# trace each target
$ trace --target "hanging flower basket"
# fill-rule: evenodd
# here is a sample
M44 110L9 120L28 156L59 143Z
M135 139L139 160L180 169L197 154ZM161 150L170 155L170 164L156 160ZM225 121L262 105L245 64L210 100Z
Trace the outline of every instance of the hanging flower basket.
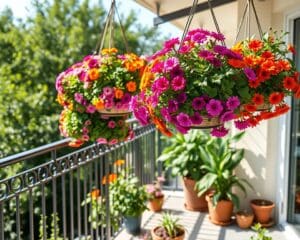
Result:
M221 126L222 124L220 117L213 117L211 118L207 116L203 116L202 118L202 122L199 124L193 124L192 123L191 128L197 129L201 129L214 128Z

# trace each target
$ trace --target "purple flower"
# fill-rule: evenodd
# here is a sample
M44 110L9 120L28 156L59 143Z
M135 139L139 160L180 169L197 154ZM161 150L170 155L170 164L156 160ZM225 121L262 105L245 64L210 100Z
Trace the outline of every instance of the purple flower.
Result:
M124 104L129 104L130 100L131 102L131 97L132 97L129 93L125 93L121 100L121 103Z
M94 58L93 58L89 60L88 64L89 68L94 68L98 67L98 60Z
M236 120L238 121L234 121L235 127L240 130L243 130L249 127L250 125L248 121L249 120L243 120L245 121L241 120Z
M238 97L236 96L231 96L233 97L229 97L226 103L227 108L230 110L234 110L240 105L240 101Z
M179 65L179 61L178 58L174 57L171 57L167 59L164 63L164 70L168 72L170 71L176 67L180 66Z
M178 76L182 77L184 76L184 72L182 70L179 65L178 66L171 70L170 75L171 78L174 78Z
M161 112L161 114L166 121L171 121L171 116L167 108L165 107L163 108L162 108L160 112Z
M184 89L186 84L186 80L182 77L180 76L176 76L176 77L172 79L171 84L172 90L177 91L182 90Z
M109 126L107 127L112 129L116 127L116 125L115 121L111 120L109 121L107 126Z
M220 60L217 58L212 58L207 60L216 68L218 68L222 66L222 64L221 60Z
M214 54L211 52L207 50L201 50L198 55L200 57L206 60L212 59L214 58Z
M222 137L226 136L228 133L230 131L223 126L221 126L217 128L213 128L212 132L211 130L211 135L219 138Z
M247 67L243 69L244 72L249 81L254 81L256 79L256 75L254 71L250 68Z
M134 112L133 112L135 116L139 121L141 124L141 125L145 126L145 125L149 124L149 117L147 108L143 106L140 107L136 109L134 109Z
M190 118L187 114L183 113L179 113L176 118L177 121L180 126L185 127L190 127L192 124L192 122Z
M113 88L109 87L104 87L103 89L103 93L106 97L113 96Z
M242 60L243 58L241 54L231 51L233 50L228 49L228 52L226 54L227 57L235 59Z
M75 101L81 104L83 103L84 98L82 94L80 93L75 93L74 96Z
M179 94L176 99L177 99L178 103L184 103L186 101L187 97L187 96L185 92L183 92Z
M207 37L204 33L200 32L199 32L195 33L195 34L191 36L191 39L193 42L202 43L205 41L206 41Z
M177 38L173 38L169 40L164 43L164 47L169 49L174 47L175 45L180 43L178 36Z
M229 112L225 112L221 117L221 121L224 122L230 121L234 119L235 119L235 114L231 111L227 111Z
M175 124L175 129L176 127L177 131L183 134L186 134L188 132L189 128L181 126L182 125Z
M206 103L203 97L197 97L193 99L192 102L192 106L194 110L201 110L205 107Z
M228 53L228 48L224 46L220 45L215 45L213 48L214 51L219 54L224 56L225 55Z
M210 32L210 36L216 39L216 40L223 41L225 40L225 38L223 34L214 32Z
M164 77L162 77L158 78L155 82L155 85L158 91L159 90L161 92L162 92L166 91L169 87L169 83L168 79Z
M203 119L199 113L197 112L195 112L193 116L190 117L191 120L194 125L197 125L202 123Z
M211 99L206 106L206 110L210 115L214 117L215 116L219 116L222 111L223 111L223 107L221 101L213 99Z
M178 102L175 100L169 100L168 105L168 111L171 113L176 112L178 109Z
M96 109L93 105L89 104L86 109L86 112L89 113L93 113L97 110Z

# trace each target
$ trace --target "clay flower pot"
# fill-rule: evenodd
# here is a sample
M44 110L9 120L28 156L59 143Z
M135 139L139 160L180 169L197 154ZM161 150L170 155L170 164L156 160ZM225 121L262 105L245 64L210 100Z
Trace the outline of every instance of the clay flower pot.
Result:
M196 182L194 180L187 178L184 177L183 180L183 187L185 203L185 206L187 210L194 211L207 212L208 208L207 202L205 199L205 194L199 197L197 194L197 190L196 192L195 187Z
M255 215L256 221L262 224L266 224L270 222L271 221L271 217L272 211L275 206L275 205L272 201L261 199L253 199L255 200L251 200L251 207Z
M210 194L205 196L208 203L208 205L210 220L211 222L217 225L226 226L224 225L229 225L232 221L231 217L233 212L233 205L232 201L228 200L222 200L217 203L215 207L213 204L212 197L214 195Z
M254 214L251 212L244 211L240 211L236 213L236 220L239 227L245 229L250 228L253 222L254 218Z
M167 240L165 239L172 240L184 240L185 234L185 230L183 229L181 229L180 233L181 233L180 235L174 238L169 238L161 237L157 235L157 231L161 230L162 227L158 226L154 227L151 231L151 236L153 240Z
M162 206L164 201L164 196L160 196L162 197L157 197L150 200L149 199L148 206L148 207L151 211L156 212L160 212L162 210Z

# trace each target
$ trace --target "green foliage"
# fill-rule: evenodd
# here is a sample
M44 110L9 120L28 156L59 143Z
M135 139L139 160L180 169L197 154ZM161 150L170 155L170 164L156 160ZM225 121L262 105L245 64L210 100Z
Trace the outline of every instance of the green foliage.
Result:
M204 165L200 168L207 172L196 185L199 191L199 195L203 194L209 190L214 189L213 202L215 204L221 200L229 200L233 201L234 205L239 206L239 201L238 197L232 190L233 187L236 186L240 189L246 194L245 184L251 187L251 186L246 180L238 178L233 172L243 158L244 154L244 150L232 148L231 143L238 141L242 137L244 133L238 134L231 138L230 137L224 138L213 138L203 146L199 146L200 151L200 155L203 160Z
M139 186L139 179L132 174L126 174L124 170L117 178L114 182L110 184L110 198L112 199L112 203L111 207L118 213L123 216L140 216L147 208L146 203L148 199L148 195L146 191L144 186Z
M206 172L204 169L201 169L201 165L203 164L203 159L200 153L200 146L205 145L207 141L211 138L206 132L197 130L190 130L187 135L177 134L173 137L168 139L171 142L169 146L164 149L162 155L158 159L158 161L164 161L165 166L172 169L172 175L176 176L177 175L190 178L196 181L200 180Z
M45 237L48 235L44 232L43 223L44 221L45 223L45 230L47 233L48 227L47 220L47 216L42 215L40 216L39 229L39 239L44 239L44 237L48 240L62 240L65 238L59 237L60 232L59 225L59 219L57 211L56 213L51 213L51 227L50 232L51 230L50 237L50 238Z
M272 240L272 237L268 236L267 237L268 232L267 229L264 228L258 223L256 224L251 228L256 232L256 235L255 236L251 236L250 240Z
M176 218L172 215L168 213L163 213L161 222L161 226L165 229L167 233L170 238L174 238L178 236L178 234L185 228L180 224L179 223L179 218Z

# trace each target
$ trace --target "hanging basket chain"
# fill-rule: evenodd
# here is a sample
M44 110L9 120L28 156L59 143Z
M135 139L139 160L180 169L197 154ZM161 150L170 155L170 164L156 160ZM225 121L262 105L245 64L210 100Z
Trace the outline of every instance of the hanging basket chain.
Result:
M119 22L120 27L121 31L125 46L126 52L128 53L130 52L130 48L128 42L125 32L125 29L122 23L119 13L117 8L116 7L116 11Z
M259 32L261 38L263 38L263 32L258 16L255 5L254 6L254 2L255 1L251 0L251 2L253 10L255 17Z

